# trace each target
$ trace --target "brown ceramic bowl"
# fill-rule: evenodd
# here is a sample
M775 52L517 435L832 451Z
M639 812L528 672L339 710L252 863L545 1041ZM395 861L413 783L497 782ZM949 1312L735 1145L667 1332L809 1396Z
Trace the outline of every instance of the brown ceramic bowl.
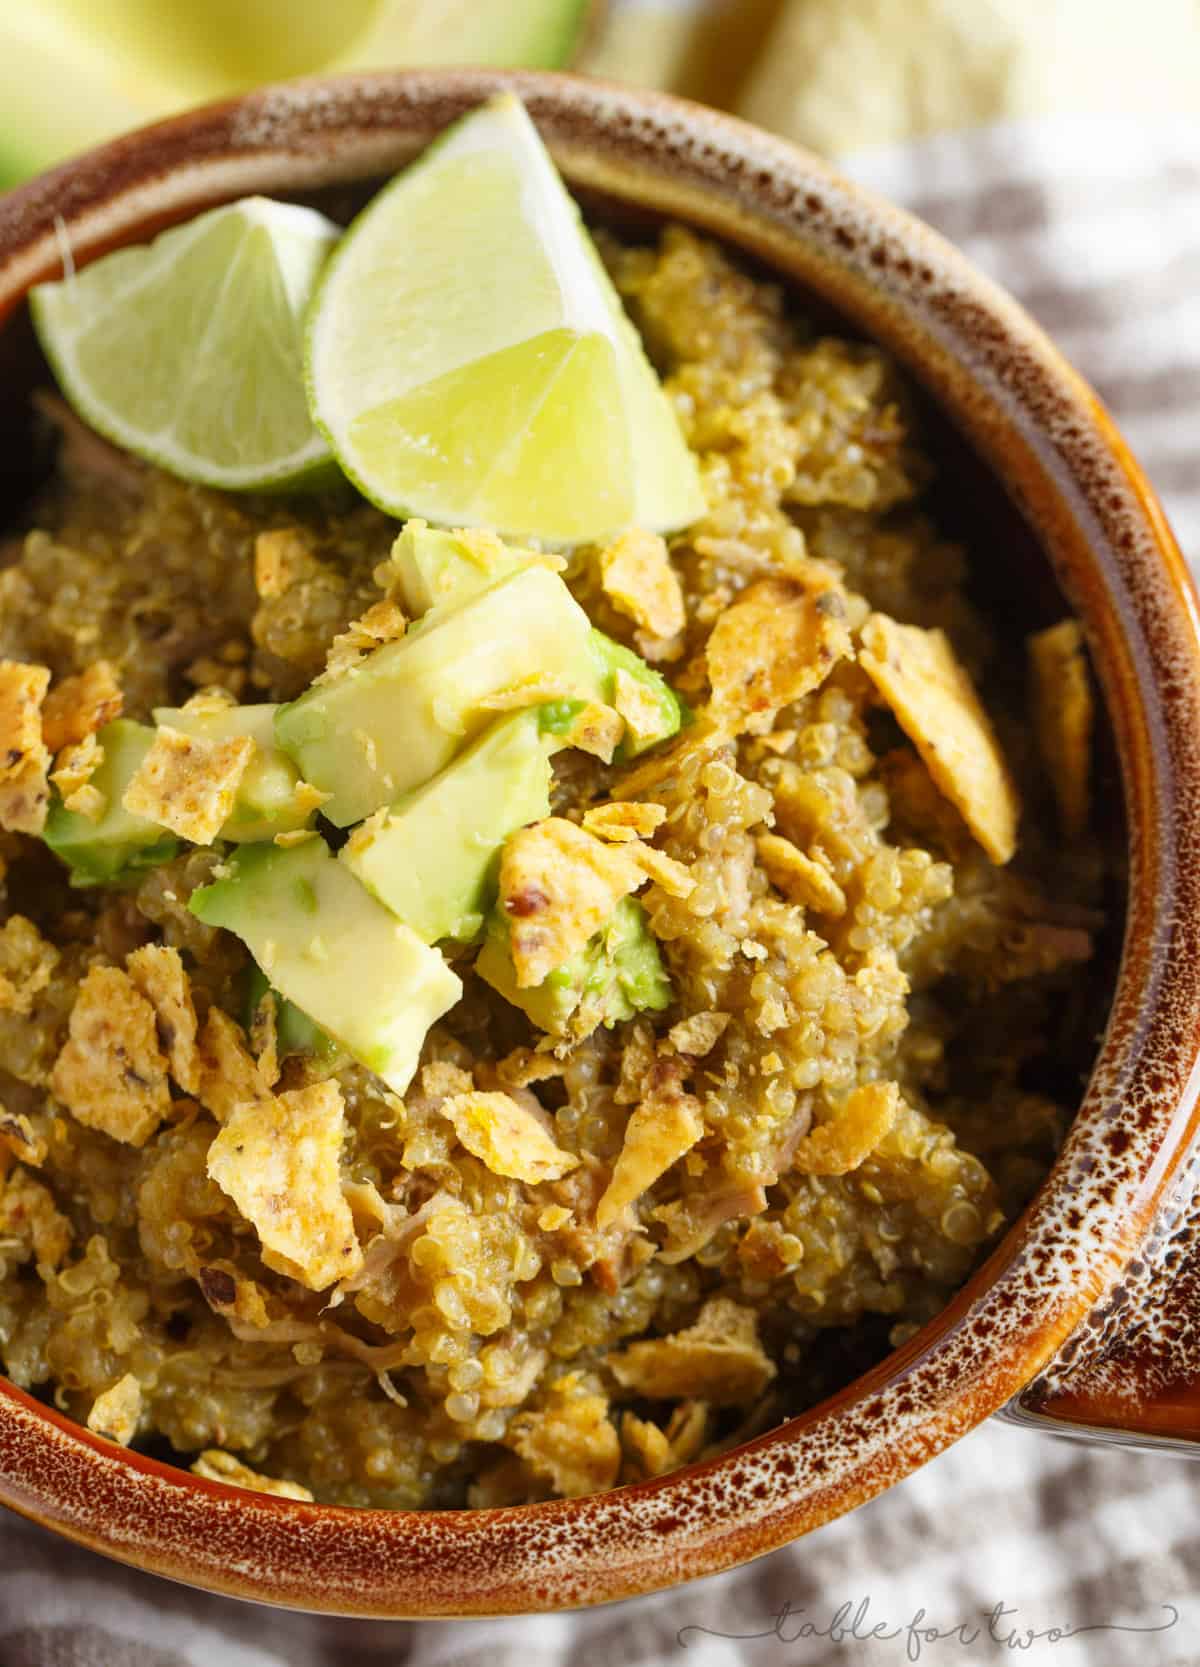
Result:
M451 120L502 86L522 95L572 186L603 213L676 217L719 235L893 351L970 449L965 478L976 519L1004 530L987 565L1032 593L1052 575L1085 623L1119 763L1131 862L1125 940L1104 1042L1066 1147L1034 1203L964 1290L908 1344L824 1404L722 1458L649 1483L576 1501L456 1514L381 1513L301 1504L216 1485L110 1444L0 1382L0 1499L68 1537L144 1568L230 1594L316 1609L395 1617L541 1611L623 1597L719 1570L783 1544L885 1489L1030 1386L1063 1349L1092 1361L1109 1342L1122 1299L1150 1284L1187 1179L1200 1051L1200 663L1195 596L1157 503L1104 410L1031 321L936 235L900 211L856 190L820 161L738 122L672 99L562 76L466 72L382 74L262 91L122 139L27 186L0 202L0 356L8 488L22 490L26 389L38 370L21 300L31 282L58 275L67 242L77 263L217 201L252 192L311 194L365 183L400 166ZM1127 1408L1091 1422L1132 1422Z

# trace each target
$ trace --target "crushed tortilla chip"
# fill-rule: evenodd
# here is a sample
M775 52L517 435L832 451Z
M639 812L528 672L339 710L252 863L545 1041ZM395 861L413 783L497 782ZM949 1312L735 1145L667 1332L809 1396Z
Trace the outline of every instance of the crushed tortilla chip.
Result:
M206 1302L213 1311L228 1316L261 1330L270 1321L262 1289L256 1282L241 1275L233 1264L227 1261L201 1265L196 1272L196 1278Z
M181 711L203 717L218 716L235 708L238 703L228 689L218 684L200 688L186 700Z
M280 528L257 534L254 547L254 577L256 592L260 598L267 600L279 597L310 572L313 560L308 541L303 532L293 528Z
M643 1477L653 1478L666 1473L672 1468L671 1447L664 1430L650 1421L642 1419L632 1412L626 1411L621 1417L620 1430L622 1443L628 1457L634 1461Z
M797 1144L791 1167L802 1173L825 1176L846 1174L858 1168L877 1147L894 1123L900 1106L899 1088L893 1081L865 1084L851 1091L830 1120L815 1126Z
M170 1062L171 1075L187 1094L198 1094L202 1085L197 1040L197 1020L189 981L178 950L167 946L147 945L131 953L126 959L126 970L135 987L150 1003L155 1012L160 1046Z
M49 1189L22 1167L17 1166L7 1178L0 1195L0 1238L17 1241L25 1247L38 1265L56 1268L62 1263L72 1242L73 1232L70 1222L59 1210Z
M477 704L484 710L499 712L523 709L532 705L555 701L571 695L572 687L560 679L541 674L531 674L481 699Z
M268 1086L273 1086L279 1078L280 1066L278 1047L277 1010L277 999L274 991L268 989L264 992L255 1009L251 1022L249 1037L251 1050L256 1060L261 1080Z
M551 1054L519 1046L497 1063L496 1078L507 1087L525 1087L537 1082L563 1076L565 1065Z
M845 893L826 867L809 856L787 838L771 833L758 835L756 842L760 862L771 882L791 901L819 913L836 918L844 914L847 906Z
M316 685L337 678L379 647L398 640L404 635L407 625L406 615L395 601L385 598L375 603L360 617L334 638L328 650L325 669L315 680Z
M1055 794L1062 831L1071 839L1083 834L1090 816L1090 776L1094 705L1081 626L1077 620L1067 619L1028 638L1031 679L1031 702L1034 733Z
M633 861L641 870L644 876L675 898L687 898L695 888L696 883L685 865L654 847L640 842L625 847Z
M67 746L79 744L120 715L123 705L123 695L113 667L109 661L101 659L94 662L81 673L67 677L50 690L45 699L42 714L43 738L49 750L56 754Z
M601 584L614 606L657 639L673 638L684 630L687 621L680 579L672 566L665 541L660 535L633 527L601 552L599 563Z
M705 1402L685 1401L673 1410L665 1429L628 1411L621 1416L621 1438L627 1454L637 1465L643 1475L650 1478L665 1474L691 1461L702 1448L707 1434L708 1410Z
M19 1161L33 1167L40 1167L45 1160L48 1148L45 1138L36 1132L28 1116L23 1113L12 1113L0 1103L0 1142Z
M310 1490L297 1483L272 1478L252 1469L233 1455L219 1449L207 1449L189 1466L192 1473L205 1479L224 1483L259 1493L305 1502L313 1502L314 1497Z
M0 1012L11 1012L24 1016L32 1012L36 999L47 986L60 960L60 951L42 936L31 920L21 914L13 914L0 928Z
M343 1098L336 1083L329 1080L238 1107L210 1145L206 1170L258 1232L266 1264L317 1292L358 1271L363 1261L349 1206L341 1191L340 1158L345 1126Z
M0 659L0 828L37 835L43 831L49 800L48 768L51 756L43 740L41 707L51 677L47 667Z
M58 1057L51 1075L51 1090L78 1121L121 1142L141 1148L156 1130L171 1108L166 1061L159 1047L155 1011L125 972L112 966L92 965L80 986L69 1022L69 1038Z
M575 1374L568 1374L549 1387L544 1408L519 1413L511 1422L505 1440L536 1473L550 1482L556 1493L565 1498L573 1498L610 1488L617 1479L621 1457L620 1438L608 1415L607 1398L578 1384Z
M633 742L640 745L650 740L659 733L662 720L662 710L659 700L646 684L623 668L617 667L613 677L613 706L623 721Z
M256 743L245 735L216 741L188 735L164 724L158 728L155 739L121 799L125 810L159 823L186 840L199 845L210 845L231 813L240 782L256 750Z
M607 1363L618 1382L626 1389L650 1399L680 1399L693 1396L715 1405L734 1405L754 1400L775 1376L777 1370L758 1342L756 1312L725 1297L715 1297L706 1302L693 1326L666 1338L637 1341L618 1354L609 1356Z
M724 1012L709 1010L695 1013L676 1023L668 1032L668 1040L679 1053L697 1059L708 1055L731 1021L731 1014Z
M270 1089L249 1049L241 1026L220 1008L213 1006L208 1012L199 1041L200 1081L196 1096L219 1122L225 1123L239 1107L266 1097Z
M643 1021L635 1021L627 1030L620 1058L619 1080L614 1095L616 1105L632 1105L638 1103L647 1091L646 1077L656 1062L655 1036L651 1026Z
M550 817L512 834L503 847L498 890L502 907L510 922L512 954L518 987L533 987L578 952L610 917L618 902L643 883L643 874L624 847L608 845L563 818Z
M650 1093L633 1109L626 1126L622 1148L615 1162L609 1184L596 1205L596 1227L602 1232L612 1225L625 1208L650 1189L660 1177L700 1139L705 1129L700 1104L696 1097L681 1090L679 1061L664 1061L651 1072ZM663 1069L668 1063L676 1069Z
M582 824L585 830L611 842L622 843L651 836L666 818L666 808L654 802L613 801L589 808L584 814Z
M49 779L57 788L65 808L96 822L105 812L108 802L106 796L91 784L91 778L104 760L105 752L94 734L89 734L79 742L65 745L57 757Z
M87 1418L87 1427L94 1432L104 1435L124 1446L128 1445L136 1433L142 1409L142 1392L140 1382L134 1374L127 1373L115 1383L95 1398Z
M559 1148L535 1114L506 1093L471 1091L453 1094L441 1102L440 1113L450 1121L461 1144L488 1166L492 1173L531 1184L558 1179L577 1166L579 1159Z
M861 665L917 749L939 788L961 813L970 830L993 862L1004 865L1014 855L1020 806L1015 787L991 725L971 681L944 632L899 624L884 614L875 613L862 628Z
M566 745L586 752L610 765L625 732L625 721L614 708L597 702L587 702L571 721L564 733L563 739Z
M836 581L823 575L806 581L786 578L766 578L753 583L719 617L707 643L706 661L714 709L742 727L772 728L768 716L822 685L836 663L852 654L845 593Z

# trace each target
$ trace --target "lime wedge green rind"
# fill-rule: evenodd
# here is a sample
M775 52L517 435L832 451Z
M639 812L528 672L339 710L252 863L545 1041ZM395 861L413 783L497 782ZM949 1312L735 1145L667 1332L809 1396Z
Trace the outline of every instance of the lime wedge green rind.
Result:
M313 484L330 476L331 454L309 417L302 373L302 317L339 229L312 210L251 197L162 233L152 244L119 251L58 282L37 286L30 298L35 328L63 392L81 417L116 443L183 478L229 490L275 490Z
M634 523L661 530L687 525L705 508L698 473L667 398L544 146L519 100L505 94L465 116L373 200L349 229L327 267L311 309L307 341L308 390L314 417L346 473L366 496L389 513L456 525L490 526L510 535L569 545L603 537Z

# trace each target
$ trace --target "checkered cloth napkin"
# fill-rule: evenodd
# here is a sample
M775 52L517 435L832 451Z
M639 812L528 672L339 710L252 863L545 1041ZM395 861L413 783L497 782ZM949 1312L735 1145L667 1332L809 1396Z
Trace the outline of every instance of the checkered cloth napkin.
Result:
M595 70L699 93L838 157L847 171L930 220L1027 305L1106 398L1162 495L1187 554L1200 559L1200 6L1191 0L831 0L618 0L591 56ZM981 1667L1015 1659L1058 1667L1190 1667L1200 1659L1200 1469L1179 1458L1082 1444L991 1421L894 1490L806 1539L742 1569L679 1590L582 1614L472 1623L354 1623L278 1613L188 1591L73 1548L11 1516L0 1520L0 1667L576 1667L885 1667L904 1662Z

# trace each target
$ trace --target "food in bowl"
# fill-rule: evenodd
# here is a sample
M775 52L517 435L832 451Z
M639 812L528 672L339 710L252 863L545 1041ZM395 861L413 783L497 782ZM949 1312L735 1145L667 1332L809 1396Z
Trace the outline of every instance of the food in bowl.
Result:
M362 501L301 446L295 489L245 496L177 477L220 446L200 423L168 458L109 359L69 360L50 291L37 308L63 387L94 421L135 408L120 451L47 398L58 454L0 573L0 796L7 913L0 935L0 1136L7 1152L0 1349L6 1371L111 1439L167 1451L207 1476L296 1497L393 1507L511 1504L654 1476L740 1441L811 1403L940 1309L1044 1175L1073 1107L1065 1082L1089 1057L1080 997L1102 916L1107 861L1091 809L1092 695L1078 627L1065 619L1021 644L971 602L971 554L938 535L935 467L913 399L877 348L817 332L796 303L682 226L645 243L597 232L606 270L662 381L661 392L521 118L506 105L502 142L474 150L538 184L532 222L510 201L511 249L589 289L589 309L547 322L561 296L484 287L456 319L480 388L435 354L427 377L351 412L311 370L370 290L384 192L307 291L276 310L286 383L307 330L314 433L387 509ZM414 286L374 357L407 364L394 345L427 310L445 347L446 297ZM561 419L553 426L502 354L532 342ZM610 495L590 452L571 493L561 471L599 433L618 472ZM506 520L473 526L467 497L482 481ZM130 261L110 293L148 294ZM165 284L179 268L163 238L154 270Z

